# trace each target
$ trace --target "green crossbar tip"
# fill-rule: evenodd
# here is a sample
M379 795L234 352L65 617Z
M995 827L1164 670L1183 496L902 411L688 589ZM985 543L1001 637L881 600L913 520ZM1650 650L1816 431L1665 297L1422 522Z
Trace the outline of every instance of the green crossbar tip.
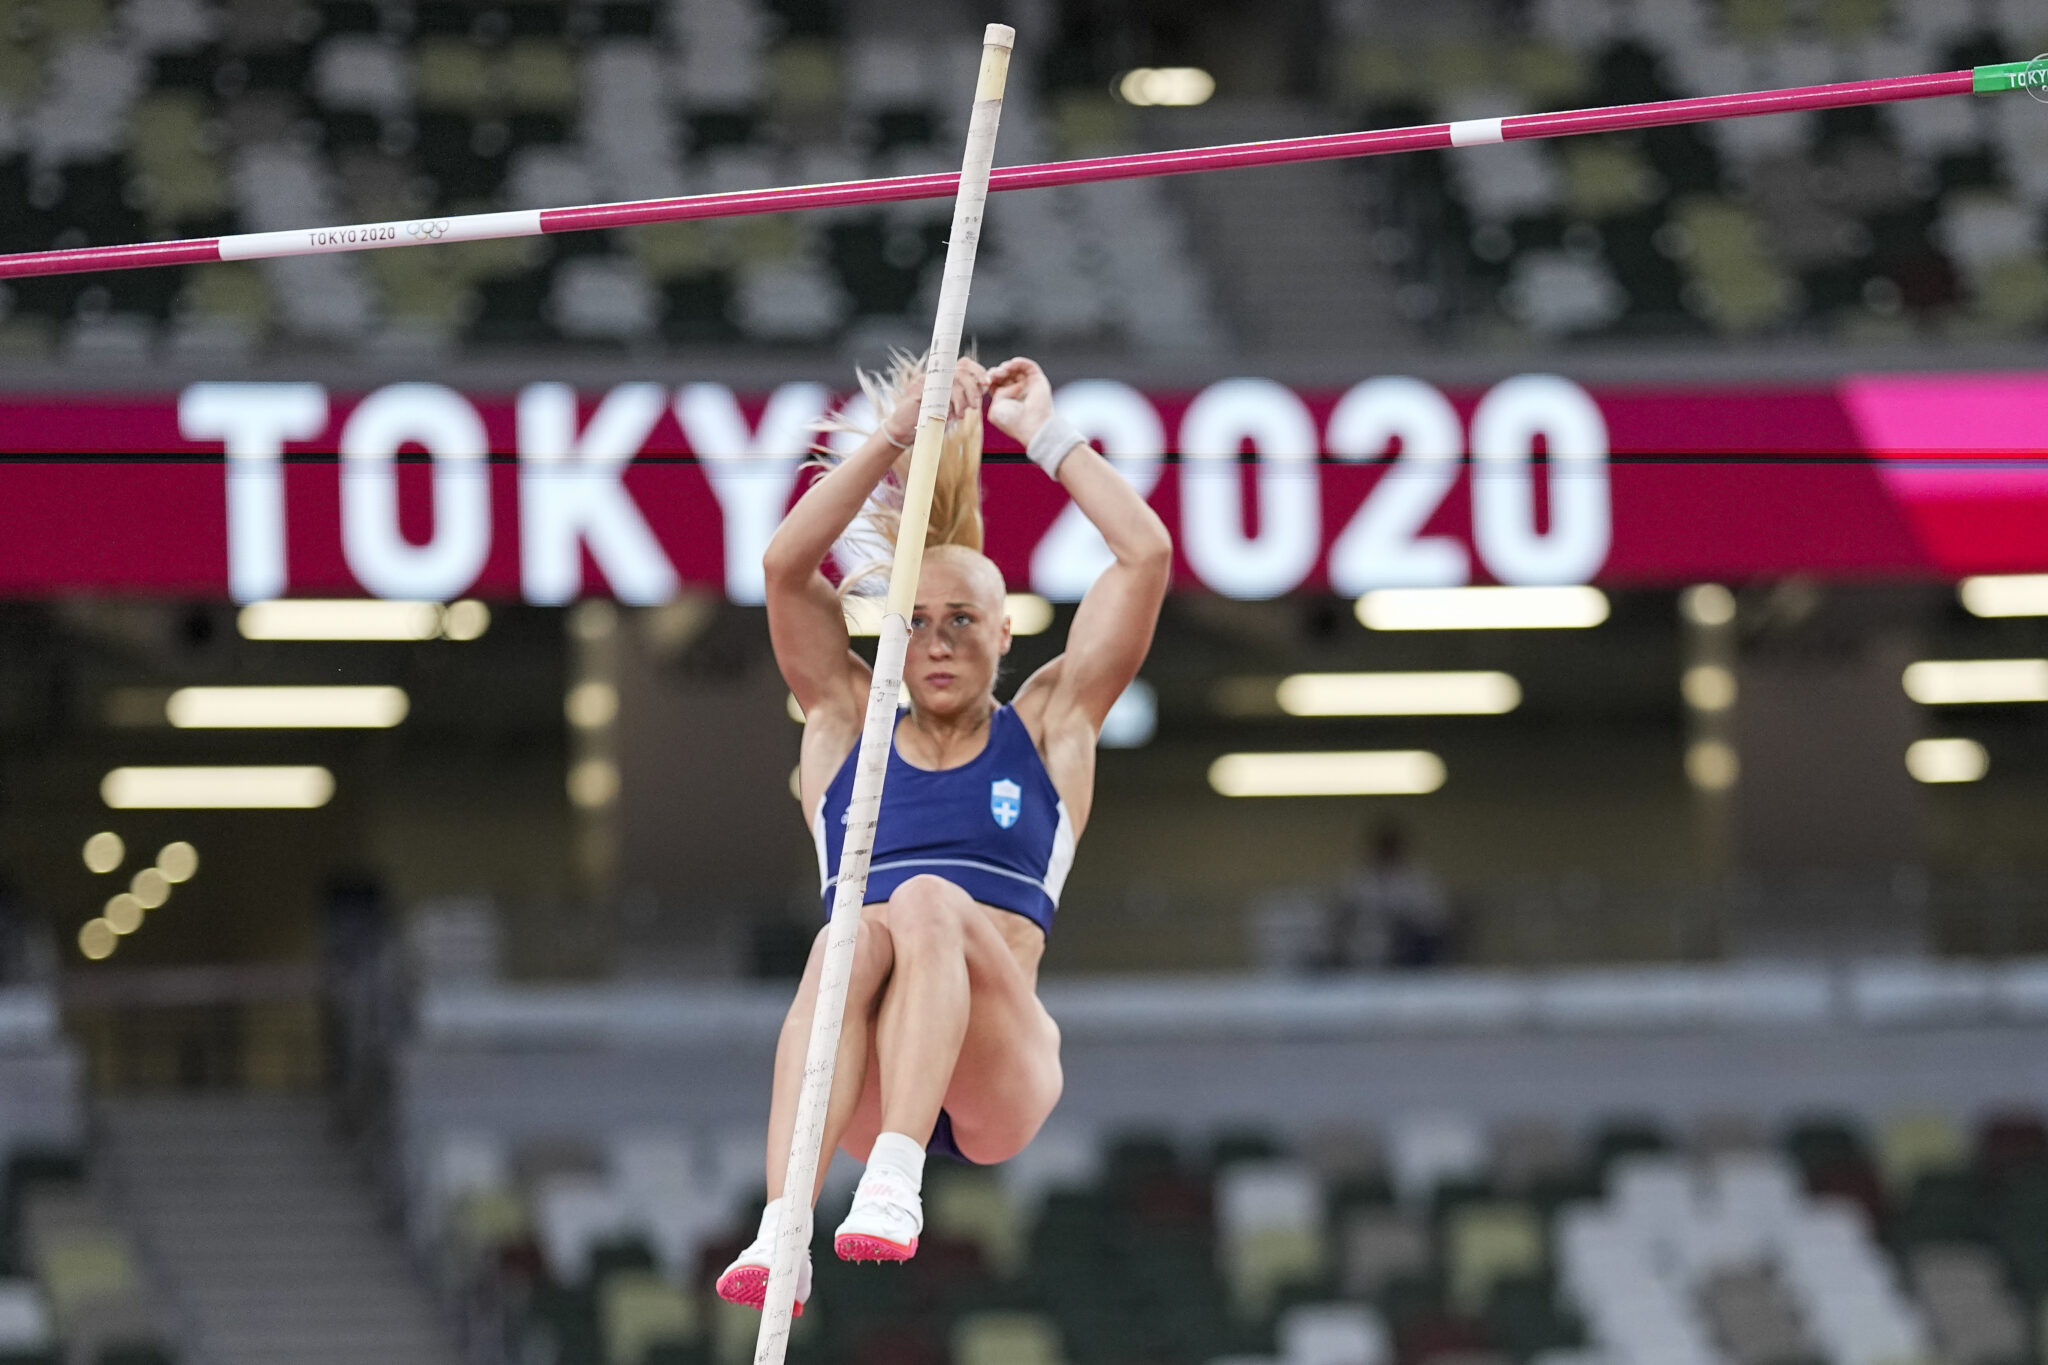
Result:
M2048 56L2034 58L2031 62L2019 62L1981 66L1974 69L1974 92L1980 95L1998 94L2027 88L2048 97Z

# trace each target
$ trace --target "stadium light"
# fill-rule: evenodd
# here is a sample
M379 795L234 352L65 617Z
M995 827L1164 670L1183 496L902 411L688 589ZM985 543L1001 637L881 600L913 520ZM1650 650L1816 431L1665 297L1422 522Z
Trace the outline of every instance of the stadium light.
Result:
M1718 664L1699 664L1687 669L1681 677L1681 693L1688 706L1703 712L1719 712L1727 710L1735 704L1739 692L1735 673L1726 666Z
M159 908L169 899L172 887L170 879L159 869L153 866L138 871L130 882L129 892L144 910L153 910Z
M1283 712L1298 717L1362 716L1491 715L1512 712L1520 703L1523 693L1516 679L1502 671L1468 671L1460 672L1318 673L1292 675L1279 681L1274 697Z
M1006 594L1004 607L1013 636L1028 636L1043 633L1051 625L1054 613L1052 603L1043 596L1029 592Z
M407 692L395 686L221 686L181 688L170 695L164 711L171 724L179 728L390 728L402 722L410 710Z
M2048 702L2048 658L1962 661L1922 661L1911 664L1903 674L1903 688L1914 701L1930 705Z
M601 729L616 720L620 705L618 690L613 684L598 680L587 680L572 687L565 696L564 703L565 717L574 728L590 730Z
M1684 765L1688 779L1694 787L1707 792L1723 792L1733 787L1740 776L1740 759L1733 746L1719 739L1704 739L1692 744L1686 751Z
M582 810L598 810L617 800L621 784L621 774L616 764L604 758L588 758L577 763L570 769L566 780L567 792L573 804Z
M89 921L80 929L77 940L81 955L92 961L99 961L110 957L118 946L120 936L105 918L96 918Z
M1736 618L1737 604L1733 593L1725 586L1715 583L1701 583L1688 588L1680 594L1680 609L1685 618L1694 625L1711 628L1728 625Z
M110 831L101 831L93 835L85 842L82 853L85 865L93 874L107 874L117 869L125 858L125 844L118 834Z
M1542 587L1492 587L1373 589L1358 598L1354 611L1361 624L1373 630L1453 630L1590 628L1607 621L1610 610L1606 594L1591 586Z
M1212 75L1204 69L1189 67L1137 68L1123 74L1116 83L1115 90L1123 102L1140 107L1160 106L1179 107L1197 106L1207 102L1214 94L1216 83Z
M1959 738L1921 739L1908 747L1905 758L1907 768L1912 777L1924 784L1949 784L1974 782L1982 779L1989 770L1988 751L1974 740Z
M323 806L332 798L335 784L330 770L319 766L252 765L244 766L124 767L109 771L101 782L101 794L107 806L117 809L311 809Z
M482 602L466 599L449 604L441 613L441 634L450 641L467 642L481 637L488 629L491 617L488 607Z
M1286 797L1426 794L1438 790L1446 779L1446 767L1436 754L1420 750L1270 753L1233 753L1216 759L1207 775L1212 789L1226 797Z
M1980 576L1964 579L1958 588L1958 596L1966 610L1981 618L2048 616L2048 574Z
M188 842L181 840L165 845L159 852L155 866L171 884L179 884L191 880L198 870L199 860L196 848Z
M247 604L238 614L238 629L246 639L273 641L423 641L442 637L458 641L474 640L486 632L491 617L486 605L466 599L444 607L436 602L371 599L276 599Z
M104 906L101 917L117 936L126 936L135 932L142 926L148 907L135 895L124 892L111 897Z

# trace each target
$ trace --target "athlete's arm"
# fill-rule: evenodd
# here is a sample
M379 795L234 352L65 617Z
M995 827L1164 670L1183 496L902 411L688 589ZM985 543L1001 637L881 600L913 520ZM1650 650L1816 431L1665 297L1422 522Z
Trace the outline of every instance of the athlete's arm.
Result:
M866 664L851 651L839 595L821 571L822 560L864 507L866 499L898 460L915 433L920 395L914 390L902 396L896 407L854 453L812 484L778 527L763 556L767 611L772 645L782 675L806 716L819 709L859 714L865 703ZM953 381L952 404L955 414L980 405L985 374L973 360L962 359Z
M1164 523L1137 492L1092 446L1082 441L1069 451L1058 467L1058 480L1102 535L1115 560L1087 591L1070 626L1065 653L1026 683L1025 690L1050 689L1044 700L1049 728L1073 721L1087 725L1091 739L1114 703L1136 675L1148 651L1171 572L1172 542ZM1019 357L991 369L991 422L1025 445L1053 412L1050 384L1036 362Z

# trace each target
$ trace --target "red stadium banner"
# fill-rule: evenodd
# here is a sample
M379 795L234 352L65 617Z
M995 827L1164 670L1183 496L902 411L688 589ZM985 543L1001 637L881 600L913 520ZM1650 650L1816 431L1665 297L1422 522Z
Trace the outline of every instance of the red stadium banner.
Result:
M1176 534L1180 586L1260 599L1295 591L1496 582L1653 586L1805 574L1846 580L2048 570L2048 375L1867 376L1827 386L1586 389L1558 376L1520 375L1484 391L1440 390L1414 379L1378 377L1341 391L1298 392L1264 379L1226 379L1195 393L1146 394L1114 380L1067 384L1059 403L1142 488ZM690 585L757 601L759 550L801 483L800 454L835 397L813 383L747 396L715 384L627 384L596 394L540 382L512 394L469 394L422 382L345 395L310 384L223 383L160 395L0 395L0 596L142 593L200 598L335 594L560 602L591 592L651 603ZM1101 546L1058 488L1029 466L996 462L986 470L989 549L1013 585L1074 599L1100 564Z

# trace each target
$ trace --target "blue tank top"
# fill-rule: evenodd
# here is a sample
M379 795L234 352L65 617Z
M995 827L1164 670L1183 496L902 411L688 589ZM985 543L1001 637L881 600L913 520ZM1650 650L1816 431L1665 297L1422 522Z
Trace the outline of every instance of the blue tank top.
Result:
M909 878L930 873L955 883L976 901L1026 916L1048 933L1075 849L1074 827L1025 725L1008 706L999 706L992 715L986 747L977 757L956 768L934 771L911 766L896 750L893 733L865 899L868 904L883 902ZM858 749L847 757L826 792L812 830L818 853L824 910L829 917L834 898Z

